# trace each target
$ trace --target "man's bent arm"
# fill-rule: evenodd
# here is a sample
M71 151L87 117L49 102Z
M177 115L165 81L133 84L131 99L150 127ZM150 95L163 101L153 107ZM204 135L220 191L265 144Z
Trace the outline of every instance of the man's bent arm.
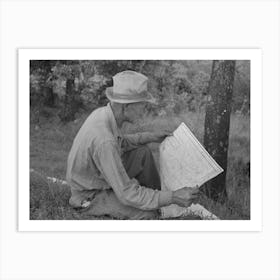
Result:
M123 165L117 149L116 145L114 141L107 141L99 146L93 156L94 161L100 171L107 182L113 189L115 193L118 198L123 204L127 205L144 210L151 210L159 208L165 206L170 205L172 200L172 191L160 191L151 189L140 185L136 179L130 179Z
M133 146L144 145L149 143L154 142L157 140L153 132L143 132L141 133L129 134L124 135L122 141L122 147L124 151L128 150Z

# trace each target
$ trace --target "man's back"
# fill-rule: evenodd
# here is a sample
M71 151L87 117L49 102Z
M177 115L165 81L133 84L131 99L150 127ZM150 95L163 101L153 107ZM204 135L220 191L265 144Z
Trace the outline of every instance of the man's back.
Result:
M97 109L91 113L82 126L74 139L73 144L68 157L66 179L71 188L72 191L81 191L101 189L106 189L110 187L108 185L101 175L93 160L93 156L97 147L107 141L115 141L114 131L110 122L110 112L108 112L108 106Z

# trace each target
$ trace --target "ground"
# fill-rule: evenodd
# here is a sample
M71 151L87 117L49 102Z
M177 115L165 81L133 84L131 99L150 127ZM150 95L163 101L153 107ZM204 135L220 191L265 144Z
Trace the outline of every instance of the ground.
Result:
M74 211L69 207L68 202L70 191L68 186L57 183L52 183L46 180L46 176L55 177L63 180L65 177L67 156L72 144L73 139L89 113L81 112L75 121L66 124L62 124L57 117L56 109L51 109L46 117L41 117L40 123L31 123L30 128L30 167L37 172L30 173L30 219L88 219L88 217L84 217L82 213L78 213ZM201 197L200 202L207 209L222 219L250 219L250 182L249 173L250 151L250 116L232 115L231 118L227 180L227 189L229 200L225 204L215 203L205 197ZM151 117L144 120L136 127L127 126L123 128L124 132L150 131L167 128L173 131L182 121L186 123L199 140L203 143L204 117L204 113L197 113L189 112L174 116ZM152 143L150 146L158 165L158 144ZM199 219L196 217L188 217L184 219ZM102 219L110 219L110 217L102 217ZM94 216L89 219L95 219Z

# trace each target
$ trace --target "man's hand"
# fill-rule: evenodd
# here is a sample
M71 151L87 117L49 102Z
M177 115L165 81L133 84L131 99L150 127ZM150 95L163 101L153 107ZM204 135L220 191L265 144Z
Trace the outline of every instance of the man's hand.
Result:
M198 186L194 188L185 187L181 189L174 191L173 192L172 199L172 203L175 204L176 204L182 207L188 207L198 198L199 194L199 188Z
M174 135L172 134L174 133L168 130L162 130L164 131L157 132L153 132L154 138L154 142L161 143L166 137Z

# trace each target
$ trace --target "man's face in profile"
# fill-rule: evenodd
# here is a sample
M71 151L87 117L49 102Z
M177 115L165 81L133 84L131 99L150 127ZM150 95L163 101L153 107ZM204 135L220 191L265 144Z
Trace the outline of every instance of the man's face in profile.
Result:
M146 117L147 113L147 102L138 102L136 103L131 103L126 105L125 110L125 120L133 124L136 124L141 120Z

